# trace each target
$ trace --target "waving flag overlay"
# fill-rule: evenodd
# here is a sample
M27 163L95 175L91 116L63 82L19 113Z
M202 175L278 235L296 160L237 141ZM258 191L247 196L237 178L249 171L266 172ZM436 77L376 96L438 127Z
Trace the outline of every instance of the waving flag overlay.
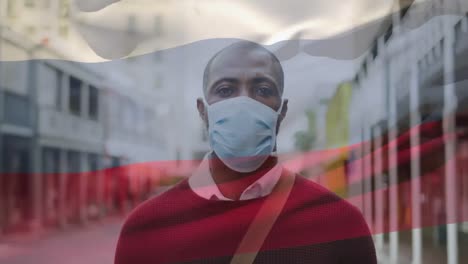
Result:
M0 240L16 234L28 234L76 226L83 228L108 216L124 216L143 201L164 191L192 174L209 149L206 129L196 111L196 97L202 97L203 70L210 58L223 48L240 40L249 40L262 44L279 58L285 73L284 98L289 98L289 109L278 136L278 157L285 167L329 189L359 209L373 234L379 258L383 263L467 263L468 255L463 249L468 245L468 89L468 4L463 0L420 1L358 0L345 4L341 1L224 1L80 0L18 1L1 0L0 5ZM317 237L317 243L342 240L357 235L343 232ZM296 246L308 239L297 235L294 245L269 245L273 247ZM0 261L12 259L0 248ZM207 250L196 254L221 254Z

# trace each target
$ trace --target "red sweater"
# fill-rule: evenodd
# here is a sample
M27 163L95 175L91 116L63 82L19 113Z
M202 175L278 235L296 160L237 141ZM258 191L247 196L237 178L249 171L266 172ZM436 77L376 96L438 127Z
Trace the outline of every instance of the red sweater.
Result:
M209 200L200 197L191 190L186 179L175 187L159 196L147 201L135 209L130 215L123 226L117 246L115 264L174 263L229 263L252 220L266 198L241 201L231 201ZM285 206L265 241L254 263L376 263L375 249L367 226L360 212L354 207L320 186L297 175L295 182Z

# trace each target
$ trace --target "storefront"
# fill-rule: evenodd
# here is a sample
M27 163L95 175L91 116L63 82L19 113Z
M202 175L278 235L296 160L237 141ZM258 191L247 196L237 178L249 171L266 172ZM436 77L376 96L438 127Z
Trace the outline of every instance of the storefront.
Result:
M28 220L31 214L31 209L32 192L30 166L30 139L27 137L3 134L2 136L1 163L2 170L0 174L0 226L5 232L26 229L28 224Z

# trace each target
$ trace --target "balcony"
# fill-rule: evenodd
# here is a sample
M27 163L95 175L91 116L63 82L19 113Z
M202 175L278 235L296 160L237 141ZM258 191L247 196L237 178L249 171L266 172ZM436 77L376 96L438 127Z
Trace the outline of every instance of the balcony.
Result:
M102 146L104 133L103 132L103 125L95 120L88 120L78 116L61 112L51 108L41 108L39 111L39 133L41 137L50 138L62 139L65 141L69 141L76 142L81 149L83 145L94 149L99 146Z

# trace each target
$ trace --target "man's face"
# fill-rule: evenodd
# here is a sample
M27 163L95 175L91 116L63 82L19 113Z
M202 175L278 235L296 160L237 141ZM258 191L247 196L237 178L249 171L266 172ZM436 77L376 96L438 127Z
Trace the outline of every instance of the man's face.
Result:
M280 80L278 78L278 71L277 67L269 54L261 50L248 50L250 51L240 50L234 50L219 54L213 61L209 70L206 90L205 92L206 102L210 105L220 101L230 99L241 96L247 96L271 108L277 112L281 106ZM207 123L207 118L205 106L202 99L200 97L197 102L198 109L203 120ZM280 116L278 127L287 110L287 100L285 100Z

